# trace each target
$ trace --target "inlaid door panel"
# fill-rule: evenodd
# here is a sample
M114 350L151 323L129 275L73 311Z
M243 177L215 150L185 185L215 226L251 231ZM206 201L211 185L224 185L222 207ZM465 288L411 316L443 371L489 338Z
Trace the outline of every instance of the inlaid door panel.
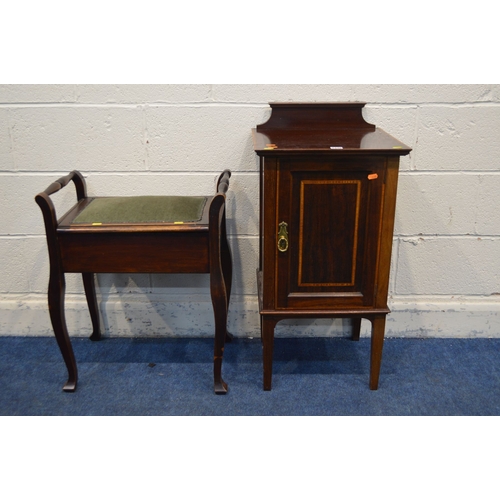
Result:
M380 224L384 169L383 161L368 159L364 162L344 160L324 162L291 159L280 161L278 172L278 190L277 223L280 228L277 247L277 293L276 302L279 308L320 308L334 300L337 306L369 306L373 300L378 251L377 244ZM284 251L284 230L286 230L287 247Z

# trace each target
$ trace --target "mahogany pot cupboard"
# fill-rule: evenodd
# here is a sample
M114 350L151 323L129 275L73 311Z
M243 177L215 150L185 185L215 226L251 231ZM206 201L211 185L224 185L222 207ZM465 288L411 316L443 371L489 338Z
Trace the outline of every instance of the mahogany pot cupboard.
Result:
M259 261L257 276L263 350L263 381L265 390L271 390L275 325L282 319L352 317L352 338L358 341L362 317L371 321L371 350L370 389L378 389L386 316L390 312L387 302L399 164L400 156L409 154L411 149L382 130L364 120L362 110L365 103L270 103L271 115L268 121L252 130L254 149L260 161L260 218Z

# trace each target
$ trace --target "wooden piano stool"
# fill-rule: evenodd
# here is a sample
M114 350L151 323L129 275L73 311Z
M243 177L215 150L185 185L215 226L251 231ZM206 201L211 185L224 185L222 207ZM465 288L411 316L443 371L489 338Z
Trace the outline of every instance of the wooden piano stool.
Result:
M225 203L231 172L226 169L218 178L215 196L161 196L87 197L85 180L79 171L73 171L50 185L46 190L38 194L35 199L43 214L50 262L50 274L48 292L49 312L56 339L68 371L68 379L62 390L72 392L77 388L77 367L67 328L64 309L65 273L81 273L93 328L91 340L100 340L101 332L93 273L210 273L210 290L215 322L214 363L214 389L217 394L227 393L227 384L223 381L221 373L225 341L230 341L232 336L227 330L227 319L232 277L232 259L226 233ZM71 182L75 184L78 202L58 221L51 196Z

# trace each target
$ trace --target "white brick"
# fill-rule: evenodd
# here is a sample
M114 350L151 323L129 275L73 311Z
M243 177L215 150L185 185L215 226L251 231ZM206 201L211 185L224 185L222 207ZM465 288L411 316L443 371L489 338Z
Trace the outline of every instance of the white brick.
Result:
M416 170L500 170L500 106L484 106L477 107L470 106L452 107L443 106L437 107L425 107L420 110L418 137L418 150L414 155Z
M21 238L0 238L0 293L25 293L30 290L29 281L29 274L31 270L32 262L26 258L26 248L30 243Z
M371 103L393 104L418 103L445 103L456 102L460 103L489 102L500 102L500 85L433 85L390 84L386 85L358 85L354 86L356 100Z
M0 295L0 335L5 336L46 336L53 335L53 331L51 325L46 297L29 296L12 294Z
M492 338L497 337L500 330L500 302L496 300L469 299L431 296L433 297L405 299L396 299L390 305L392 313L387 316L386 337L435 338Z
M219 172L227 168L233 171L256 170L251 133L251 129L259 122L263 112L259 108L231 106L199 106L181 107L158 106L147 108L148 159L151 170Z
M227 199L227 203L226 214L228 222L228 233L242 235L251 235L258 236L259 232L259 174L250 174L236 172L231 176L230 190Z
M0 171L14 171L15 167L12 153L8 151L4 150L5 151L0 151Z
M2 235L16 235L43 234L43 221L41 212L34 199L36 194L48 186L42 186L38 178L29 176L5 175L0 175L0 210L2 214L1 220L0 231Z
M195 196L215 193L215 185L216 179L221 172L217 173L170 173L166 170L162 172L151 172L141 173L119 174L81 173L85 176L89 196L128 196L151 195L184 195Z
M259 260L258 245L258 238L231 238L230 243L233 259L233 290L235 295L257 295L256 272Z
M499 208L500 190L500 175L481 175L479 178L478 194L476 202L477 209L476 212L475 229L477 234L488 235L500 235L500 212Z
M495 191L500 194L498 176L488 176L483 183L480 175L466 175L458 174L400 175L397 205L395 233L399 235L459 235L476 234L478 223L484 228L487 223L492 229L495 224L497 233L491 231L484 234L499 234L499 216L493 208L495 196L491 197L485 196L484 187L488 185L491 196ZM489 222L484 223L481 219L485 219Z
M371 105L367 105L363 110L363 117L367 122L375 125L405 144L414 150L415 148L415 134L417 115L417 111L416 107L387 107ZM410 170L412 160L413 152L400 158L400 171Z
M487 296L500 293L500 238L460 238L420 238L402 239L400 243L397 268L396 289L396 294L411 295L431 294L462 295L476 295Z
M0 85L0 103L46 103L75 102L96 104L101 103L186 103L211 101L246 103L266 103L276 101L329 101L333 102L350 101L360 101L374 103L398 103L461 102L500 102L500 85L419 85L313 84L268 84L224 84L210 85L206 84L188 85L183 84L117 85L31 85Z
M12 174L0 175L0 205L1 215L0 235L45 235L42 212L35 201L35 196L45 189L62 175L54 174L48 176L26 175L21 176ZM65 189L51 196L56 208L56 213L58 217L64 214L77 201L75 188L71 182Z
M211 85L206 84L200 85L183 85L179 84L163 85L152 85L131 84L127 85L75 85L75 92L77 101L81 103L89 103L93 104L100 103L180 103L206 102L211 100Z
M10 126L9 109L0 108L0 154L11 154ZM5 166L1 165L1 169L5 171Z
M214 85L214 99L225 102L258 103L300 101L334 102L351 101L358 101L370 103L395 104L440 102L500 102L500 85L404 85L398 84L378 85L354 84L350 85L340 84L304 84L288 85L284 84L268 85L231 85Z
M0 108L0 171L11 171L15 169L14 159L12 151L10 131L10 124L9 111L5 109Z
M297 84L293 85L281 84L273 84L265 85L257 84L253 85L245 84L240 85L234 84L227 84L223 85L214 85L213 90L214 100L221 102L252 103L286 102L293 101L328 101L337 102L354 100L355 91L356 85Z
M368 104L363 109L363 117L367 122L375 125L404 143L411 148L415 148L415 132L417 120L417 108L408 106L400 107L387 107Z
M43 108L20 108L12 111L14 146L18 170L27 171L69 171L73 169L84 171L145 170L144 123L143 111L140 107L122 108L69 107L45 107Z
M48 291L48 287L50 272L48 250L45 235L27 240L26 241L28 247L25 252L24 259L29 280L29 288L25 290L34 293L38 293L46 295Z
M60 85L38 84L10 85L4 84L0 86L0 104L6 103L10 104L41 103L50 103L75 102L75 93L73 85Z

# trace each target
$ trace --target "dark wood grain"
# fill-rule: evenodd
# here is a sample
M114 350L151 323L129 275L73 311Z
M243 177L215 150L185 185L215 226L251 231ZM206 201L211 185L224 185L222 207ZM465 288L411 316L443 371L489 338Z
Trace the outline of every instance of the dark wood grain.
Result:
M270 103L272 114L267 122L256 126L252 131L254 150L258 155L266 157L281 156L284 151L290 155L309 155L313 152L328 156L345 155L353 155L357 157L374 153L399 157L410 152L410 148L381 129L365 121L362 112L365 103Z

